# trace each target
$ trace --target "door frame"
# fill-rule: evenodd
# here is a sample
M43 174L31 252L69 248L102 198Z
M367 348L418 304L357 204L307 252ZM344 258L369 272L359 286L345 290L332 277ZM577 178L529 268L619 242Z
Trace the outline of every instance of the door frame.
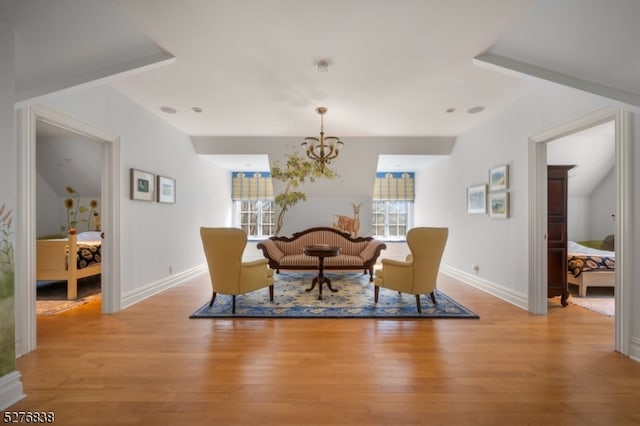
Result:
M118 312L121 308L120 223L121 177L120 138L115 135L49 108L39 105L18 110L17 119L18 159L18 205L23 217L16 229L16 353L17 357L32 351L37 347L36 320L35 252L36 230L36 125L39 120L102 143L103 149L103 162L101 192L101 223L105 236L102 247L103 258L102 273L102 313Z
M546 245L547 229L547 143L567 135L610 121L615 122L615 163L614 167L615 193L615 241L616 263L615 286L615 350L629 356L630 344L632 261L631 235L632 183L632 164L630 126L631 120L629 112L620 107L607 107L534 136L529 139L529 290L529 311L536 314L547 315L547 249Z

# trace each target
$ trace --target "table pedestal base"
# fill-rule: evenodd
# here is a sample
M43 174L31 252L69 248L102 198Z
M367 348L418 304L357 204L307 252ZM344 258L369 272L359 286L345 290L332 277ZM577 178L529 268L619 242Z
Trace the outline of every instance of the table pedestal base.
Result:
M339 290L333 288L331 284L331 280L320 273L318 277L315 277L312 281L312 285L304 291L308 292L312 291L316 287L316 283L319 287L319 293L318 300L322 300L322 294L323 284L326 284L328 288L331 292L336 292Z
M331 286L331 280L325 277L323 273L324 267L324 258L327 257L337 256L340 252L340 248L331 246L306 246L303 251L305 255L317 257L318 259L318 276L313 279L311 287L305 290L309 292L315 288L316 284L319 286L319 293L318 300L322 300L322 294L323 284L326 284L330 291L335 292L339 291Z

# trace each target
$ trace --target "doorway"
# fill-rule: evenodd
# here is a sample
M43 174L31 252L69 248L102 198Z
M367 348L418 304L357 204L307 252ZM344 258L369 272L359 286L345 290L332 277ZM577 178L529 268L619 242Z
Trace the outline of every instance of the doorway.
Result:
M42 106L35 106L18 111L17 137L19 142L18 179L19 194L18 205L23 214L23 219L16 231L16 248L17 252L16 280L19 284L16 288L16 354L20 356L35 349L37 345L36 330L35 248L36 232L36 131L38 121L99 142L102 148L101 211L101 225L105 236L102 246L103 257L102 274L102 313L112 313L121 309L120 260L119 256L120 236L120 142L118 137L81 121Z
M570 303L581 306L604 315L614 316L615 254L613 244L615 237L615 187L614 176L615 154L615 122L610 121L551 141L547 145L547 164L555 170L562 170L563 166L568 166L566 196L566 238L562 245L568 249L561 258L564 266L557 264L560 274L556 275L556 283L566 282L562 287L570 296ZM560 207L562 202L547 205L549 210ZM553 233L549 224L549 245Z
M104 143L47 123L41 120L36 120L36 233L37 237L36 262L39 268L43 263L42 254L38 249L46 250L41 244L54 243L58 239L66 239L70 228L77 230L77 242L83 247L81 260L78 266L89 266L97 261L101 263L100 213L102 209L101 196ZM68 282L62 270L64 265L60 263L56 272L49 271L41 273L36 272L36 307L37 315L55 315L101 297L101 274L93 274ZM88 269L82 268L78 274L97 267L93 266ZM47 245L49 250L56 246ZM53 240L45 243L39 240Z
M529 311L538 314L547 314L547 162L547 143L570 134L611 121L615 122L615 143L614 165L615 197L614 214L616 219L614 228L616 260L615 289L615 350L625 355L629 355L630 337L630 286L628 282L631 273L630 269L632 265L630 241L628 237L630 228L631 174L631 139L629 133L629 113L620 108L609 107L530 138L529 149L529 191L530 195L529 210L529 240L530 244L529 267Z

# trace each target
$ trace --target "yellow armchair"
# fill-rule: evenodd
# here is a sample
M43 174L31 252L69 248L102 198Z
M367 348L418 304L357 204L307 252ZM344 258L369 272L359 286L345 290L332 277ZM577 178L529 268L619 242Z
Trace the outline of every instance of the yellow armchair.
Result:
M389 259L382 259L382 269L377 271L374 286L374 302L378 303L379 287L383 287L403 293L414 294L416 298L417 310L421 314L420 294L430 294L432 301L436 304L435 293L438 272L448 236L448 228L438 228L418 227L408 230L406 240L411 252L405 262Z
M236 307L236 295L246 293L263 288L268 287L270 300L274 300L273 271L267 267L267 258L248 262L242 262L242 255L247 243L247 235L243 230L235 228L212 228L200 227L200 234L208 266L213 293L209 306L212 306L218 293L232 296L232 312L235 313Z

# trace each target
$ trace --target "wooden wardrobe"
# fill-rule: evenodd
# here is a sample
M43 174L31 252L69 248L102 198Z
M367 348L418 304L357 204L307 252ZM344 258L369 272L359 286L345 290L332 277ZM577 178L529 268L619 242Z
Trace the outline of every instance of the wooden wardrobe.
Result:
M548 298L560 296L562 307L567 306L567 300L569 295L567 279L567 236L568 172L575 165L549 165L547 170L548 192L548 203L547 207L548 221Z

